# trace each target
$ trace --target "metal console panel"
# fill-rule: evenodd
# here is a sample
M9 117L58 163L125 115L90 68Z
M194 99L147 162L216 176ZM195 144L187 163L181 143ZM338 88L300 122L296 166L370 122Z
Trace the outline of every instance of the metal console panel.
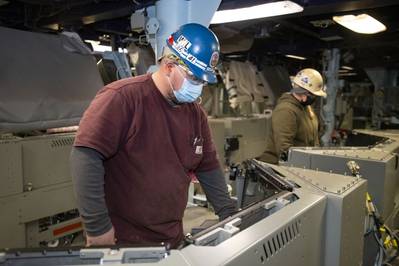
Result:
M59 227L48 226L51 231L46 232L39 229L39 219L53 216L76 208L69 169L69 155L74 138L74 134L57 134L23 138L11 138L0 140L0 163L6 170L0 172L0 211L1 215L0 224L0 248L28 247L37 247L40 241L49 241L64 235L57 234ZM83 229L80 223L76 220L72 232ZM59 225L69 226L68 222L60 221Z
M355 161L360 167L360 173L362 177L368 180L368 189L381 214L384 219L388 217L392 212L395 205L394 201L398 186L399 178L398 159L397 155L381 150L375 148L371 149L363 147L349 148L307 148L291 148L289 154L287 164L298 167L302 167L327 172L332 172L346 175L350 175L350 171L347 166L348 161Z
M229 157L230 163L240 163L246 160L260 156L264 152L264 148L266 144L266 138L271 116L267 115L257 115L259 116L247 117L236 117L214 118L209 118L208 121L213 134L213 136L218 135L216 132L218 124L223 123L225 128L224 137L237 137L239 141L239 149L231 153ZM215 144L219 151L220 147L224 147L225 140L219 144L220 138L214 140ZM219 153L219 157L224 157L224 151L223 154Z
M76 206L73 195L72 182L65 182L65 183L35 190L4 198L0 198L0 211L1 215L0 224L0 247L15 247L38 246L39 239L32 239L27 227L30 223L39 220L39 219L51 216L74 209ZM35 236L39 232L39 228L35 227L36 231ZM57 238L56 234L52 239ZM48 242L52 238L46 239Z
M320 172L306 169L283 166L277 169L286 179L294 182L303 188L310 190L313 188L327 196L327 204L324 215L323 251L324 263L325 266L341 265L362 265L363 256L364 209L367 186L367 181L363 179L350 176L346 176L330 173Z
M71 181L69 162L69 157L72 145L74 141L75 134L59 134L55 135L47 135L36 137L27 138L22 141L23 155L24 185L30 189L36 189L59 183Z
M360 265L362 260L362 236L364 225L362 209L366 190L366 183L364 179L290 167L274 166L262 164L285 182L291 184L293 191L282 191L271 197L255 204L203 232L193 236L191 244L176 250L166 250L150 248L136 248L115 250L111 249L82 249L78 254L71 251L70 255L65 255L65 259L57 258L59 262L51 265L78 265L89 264L94 265L111 263L115 265L217 265L264 265L277 266L281 265L326 266L347 266ZM38 259L28 261L33 265L45 265L49 257L54 261L53 253L50 251L33 254ZM24 260L18 260L13 253L4 253L0 258L0 264L11 265L20 265ZM252 223L243 222L246 214ZM19 258L25 258L24 253L20 253ZM74 256L75 264L69 263ZM264 216L257 216L259 210ZM254 215L260 219L253 220Z
M22 147L17 139L11 139L9 140L0 140L0 169L2 169L0 173L0 179L1 183L0 190L0 198L3 197L23 192L23 180L22 173L23 175L22 166Z
M181 254L185 257L189 265L227 265L318 265L322 265L322 252L320 244L323 236L319 233L323 230L323 214L326 202L325 196L309 193L299 193L299 199L276 212L264 219L216 246L201 246L191 245L181 250Z
M395 229L399 224L398 208L399 204L399 169L398 165L399 137L398 132L357 130L352 135L352 139L346 143L357 147L336 147L332 148L308 147L303 148L299 147L291 148L286 165L308 168L326 172L332 172L347 175L352 175L351 171L347 165L348 162L352 161L359 166L358 171L362 178L368 179L368 190L382 217L387 225ZM373 236L368 235L364 239L364 252L363 265L372 265L378 248Z
M15 253L0 255L0 266L2 260L9 265L21 265L28 260L30 265L45 265L50 262L54 265L81 265L85 264L96 265L100 264L125 265L189 265L280 265L296 265L317 266L322 265L322 247L321 242L323 237L321 233L323 229L323 213L326 206L326 196L313 193L305 193L300 200L297 200L273 213L265 219L260 221L214 246L205 246L192 244L179 250L164 251L151 248L136 248L116 250L106 249L81 249L78 258L76 253L70 254L58 254L64 256L64 260L56 260L50 251L31 254L37 260L33 260L29 256L23 255L18 258L13 255ZM131 254L138 254L139 250L146 251L144 256L136 257ZM132 259L126 261L127 256ZM74 264L70 264L72 260Z
M386 140L379 143L374 146L374 148L381 149L388 152L399 153L399 130L362 130L358 129L353 131L356 133L359 133L386 138Z

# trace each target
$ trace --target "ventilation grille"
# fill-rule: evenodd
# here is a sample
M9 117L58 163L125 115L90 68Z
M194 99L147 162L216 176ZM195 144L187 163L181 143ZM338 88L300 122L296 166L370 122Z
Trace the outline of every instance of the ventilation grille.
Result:
M71 146L73 144L74 140L74 138L65 138L61 139L53 140L51 143L51 147L54 148L66 146Z
M292 241L298 236L300 235L300 220L298 220L288 225L280 231L274 234L272 238L263 243L261 249L262 249L260 253L256 249L256 253L260 255L260 262L263 263L270 258L280 250L282 249Z

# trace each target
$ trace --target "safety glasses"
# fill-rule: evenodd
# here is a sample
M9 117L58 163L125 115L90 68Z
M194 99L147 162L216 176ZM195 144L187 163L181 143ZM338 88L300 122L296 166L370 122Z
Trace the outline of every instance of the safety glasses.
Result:
M179 64L175 64L177 65L179 69L183 70L185 77L191 84L196 85L207 85L207 82L197 78L198 77L195 77L193 73L189 70Z

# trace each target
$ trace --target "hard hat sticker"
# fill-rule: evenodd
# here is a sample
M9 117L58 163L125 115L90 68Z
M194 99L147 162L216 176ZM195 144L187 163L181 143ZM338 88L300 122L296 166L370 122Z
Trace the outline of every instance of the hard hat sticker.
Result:
M211 57L209 65L213 68L216 67L217 64L219 60L219 53L216 51L214 51Z
M196 62L197 58L194 56L190 54L187 55L187 60L194 64Z
M308 84L309 80L308 77L304 76L306 77L302 77L301 80L303 82L306 84Z
M178 38L176 44L177 42L177 47L186 49L187 50L192 46L191 42L187 40L184 36L185 35L180 35Z
M168 42L171 46L172 44L173 46L174 40L172 34L170 37L169 35Z
M191 43L190 42L186 40L184 36L181 36L179 37L180 41L182 41L180 43L176 42L173 42L172 47L178 54L181 58L186 60L190 62L190 63L203 70L205 70L207 66L206 65L206 64L190 53L189 52L186 48L186 46L190 47L191 45ZM180 37L184 37L182 38L180 38Z

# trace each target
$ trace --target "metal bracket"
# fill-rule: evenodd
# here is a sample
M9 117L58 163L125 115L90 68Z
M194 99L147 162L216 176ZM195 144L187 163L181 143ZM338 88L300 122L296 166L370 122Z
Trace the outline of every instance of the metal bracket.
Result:
M223 228L218 228L202 236L195 240L194 244L200 246L215 246L223 242L239 232L240 230L239 225L241 225L241 218L236 218L231 221L223 226Z
M352 160L347 162L347 166L351 172L353 176L358 176L360 172L360 166L354 161Z
M264 208L269 211L269 214L275 213L276 212L291 203L290 202L290 201L286 199L282 198L278 198L278 199L268 202L264 205Z
M80 257L82 260L87 259L100 259L102 264L128 263L149 262L157 262L167 257L168 253L166 247L147 247L143 248L132 248L110 249L82 249L80 252Z

